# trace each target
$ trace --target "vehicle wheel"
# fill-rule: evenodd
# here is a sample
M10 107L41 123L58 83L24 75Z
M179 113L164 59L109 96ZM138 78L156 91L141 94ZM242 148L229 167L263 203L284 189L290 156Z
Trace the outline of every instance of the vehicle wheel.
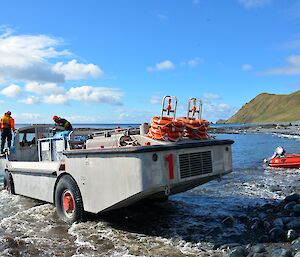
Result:
M73 223L77 221L81 221L83 217L84 213L83 204L81 194L79 189L76 183L72 177L66 175L60 179L57 185L55 192L55 204L57 211L58 216L62 219L68 223Z
M4 176L4 190L5 190L12 194L15 194L14 187L13 179L11 174L9 172L5 171Z

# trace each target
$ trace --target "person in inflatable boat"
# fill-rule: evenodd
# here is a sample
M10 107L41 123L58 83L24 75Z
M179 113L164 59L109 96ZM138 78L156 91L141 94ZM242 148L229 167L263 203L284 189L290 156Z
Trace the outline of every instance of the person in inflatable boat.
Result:
M275 150L275 151L272 157L271 156L272 160L274 158L280 158L284 157L285 153L286 153L285 149L281 146L278 146Z

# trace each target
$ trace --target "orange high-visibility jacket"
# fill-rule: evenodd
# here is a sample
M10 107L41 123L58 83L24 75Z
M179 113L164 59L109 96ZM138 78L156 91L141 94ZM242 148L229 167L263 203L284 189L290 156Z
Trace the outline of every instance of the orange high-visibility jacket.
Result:
M10 116L11 115L5 114L2 118L0 122L0 129L2 130L4 128L11 128L13 131L16 130L15 127L15 123L14 119Z

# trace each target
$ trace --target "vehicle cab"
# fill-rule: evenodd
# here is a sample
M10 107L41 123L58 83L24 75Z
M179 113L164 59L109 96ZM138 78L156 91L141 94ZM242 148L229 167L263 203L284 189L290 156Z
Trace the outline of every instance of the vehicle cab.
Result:
M46 138L52 138L55 134L60 132L64 130L64 128L59 126L54 126L47 124L41 124L37 125L32 125L20 128L15 133L13 137L12 148L11 146L10 153L8 159L11 161L29 161L35 162L40 160L39 155L39 141Z

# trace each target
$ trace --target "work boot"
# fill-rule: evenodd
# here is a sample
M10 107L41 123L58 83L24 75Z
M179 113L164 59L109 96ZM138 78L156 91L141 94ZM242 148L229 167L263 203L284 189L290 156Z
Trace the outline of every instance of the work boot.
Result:
M4 154L4 151L5 141L2 140L1 145L1 154Z

